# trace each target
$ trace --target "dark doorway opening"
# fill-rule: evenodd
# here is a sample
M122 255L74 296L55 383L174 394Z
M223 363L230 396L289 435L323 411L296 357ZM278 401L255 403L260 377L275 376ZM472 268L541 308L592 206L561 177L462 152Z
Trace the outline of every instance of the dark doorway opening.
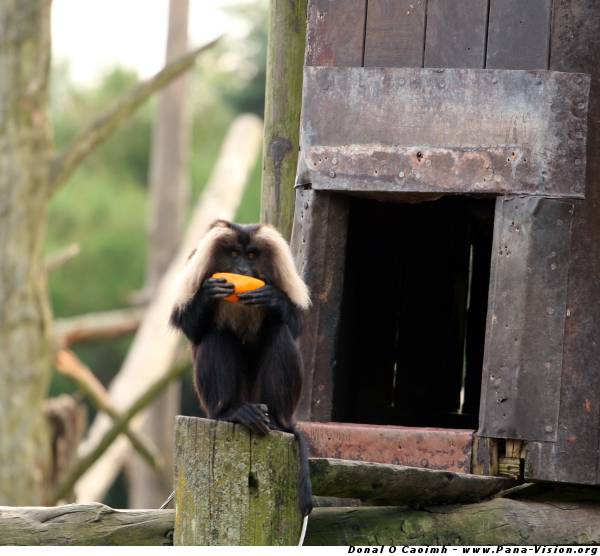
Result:
M333 417L336 421L414 426L477 428L488 295L495 200L455 196L415 204L383 202L359 198L351 199L341 324L337 354Z

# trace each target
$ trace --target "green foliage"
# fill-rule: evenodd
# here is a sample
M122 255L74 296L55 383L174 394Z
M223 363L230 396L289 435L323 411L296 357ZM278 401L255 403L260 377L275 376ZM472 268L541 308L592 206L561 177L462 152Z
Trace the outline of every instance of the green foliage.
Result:
M229 11L235 11L238 17L243 19L248 26L247 34L240 39L229 41L224 41L223 48L227 57L228 53L234 53L237 58L231 66L236 67L235 73L229 72L227 81L218 83L222 89L225 98L236 111L245 112L253 112L262 117L264 113L267 45L268 37L267 28L268 6L266 1L260 1L255 4L249 5L234 5Z
M139 81L135 73L121 68L116 68L106 74L97 88L87 89L75 86L69 80L68 67L63 64L53 69L51 105L54 127L56 147L59 149L66 145L69 141L100 113ZM83 167L93 173L100 172L121 179L129 177L136 182L145 186L148 174L151 130L156 101L152 99L108 141L100 146L94 154L85 163ZM75 176L71 181L75 186L78 182Z
M143 284L145 261L145 229L146 197L144 189L130 179L125 179L106 171L95 171L87 167L72 178L76 186L62 189L51 202L49 210L49 231L47 243L48 251L58 250L65 245L76 242L81 246L81 253L62 267L52 272L49 283L55 312L59 316L67 316L127 305L127 295Z

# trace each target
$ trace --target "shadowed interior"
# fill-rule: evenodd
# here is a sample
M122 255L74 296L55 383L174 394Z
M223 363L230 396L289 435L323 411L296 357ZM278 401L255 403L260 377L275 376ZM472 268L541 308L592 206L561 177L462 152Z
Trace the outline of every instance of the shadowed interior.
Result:
M335 381L333 417L336 421L398 425L477 428L486 319L494 213L494 199L455 196L422 203L385 203L372 200L351 199L344 289Z

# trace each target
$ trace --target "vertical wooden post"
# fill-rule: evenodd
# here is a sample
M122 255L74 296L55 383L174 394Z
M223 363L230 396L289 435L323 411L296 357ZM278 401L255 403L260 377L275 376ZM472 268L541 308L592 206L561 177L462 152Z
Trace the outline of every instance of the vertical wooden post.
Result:
M262 190L261 221L276 226L288 241L291 235L294 209L294 187L299 144L299 129L302 89L306 23L307 0L299 0L294 2L271 0L269 12L269 40L267 60L264 128Z
M244 427L230 423L192 417L177 416L175 428L175 494L176 508L174 545L297 545L300 536L302 521L297 498L298 454L294 435L273 431L266 437L259 437L248 432Z

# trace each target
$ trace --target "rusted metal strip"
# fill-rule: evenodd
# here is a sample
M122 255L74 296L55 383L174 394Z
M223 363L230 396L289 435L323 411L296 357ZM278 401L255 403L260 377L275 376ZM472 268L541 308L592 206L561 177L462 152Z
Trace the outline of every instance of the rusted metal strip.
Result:
M299 426L307 437L311 456L394 464L435 469L442 469L457 472L470 473L471 465L471 455L473 431L457 429L443 429L335 423L300 422Z
M584 193L587 102L590 81L586 75L539 71L456 69L439 70L412 68L337 68L305 67L298 185L311 183L315 190L412 193L474 193L533 194L564 197L582 197Z

